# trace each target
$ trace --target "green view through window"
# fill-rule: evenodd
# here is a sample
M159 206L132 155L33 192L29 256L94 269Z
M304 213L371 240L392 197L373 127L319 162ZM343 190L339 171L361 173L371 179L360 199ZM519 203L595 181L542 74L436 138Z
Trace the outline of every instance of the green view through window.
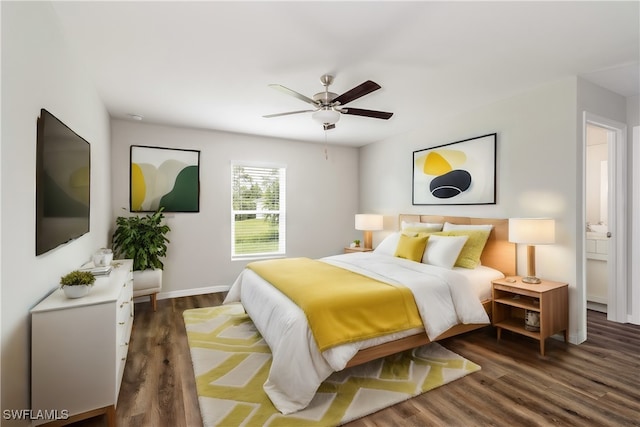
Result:
M281 256L285 255L286 242L285 233L285 168L280 166L266 166L247 164L233 163L232 171L232 259Z

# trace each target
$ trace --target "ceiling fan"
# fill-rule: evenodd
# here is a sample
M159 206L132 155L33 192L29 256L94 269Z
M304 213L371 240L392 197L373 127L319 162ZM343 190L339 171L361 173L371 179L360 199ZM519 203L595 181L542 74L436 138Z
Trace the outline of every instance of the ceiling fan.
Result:
M314 109L294 111L267 115L262 117L269 118L278 117L288 115L311 112L314 119L322 124L325 130L333 129L340 118L341 114L354 115L387 120L392 117L393 113L364 109L343 107L348 103L381 88L381 86L374 82L369 80L340 95L329 91L329 87L335 78L331 75L326 74L321 76L320 80L325 89L323 92L317 93L311 98L278 84L270 84L269 86L275 89L297 98L313 106Z

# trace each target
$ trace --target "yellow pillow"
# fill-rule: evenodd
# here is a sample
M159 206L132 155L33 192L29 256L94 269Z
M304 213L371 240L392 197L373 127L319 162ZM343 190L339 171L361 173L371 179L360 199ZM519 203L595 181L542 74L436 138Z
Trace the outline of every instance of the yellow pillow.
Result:
M427 242L429 235L422 235L414 237L403 234L400 234L399 242L394 256L401 258L408 259L413 261L420 262L422 258Z
M480 257L490 234L490 231L484 230L452 230L448 231L438 232L432 234L455 236L468 236L467 241L463 247L456 261L455 266L472 269L476 268L480 263Z

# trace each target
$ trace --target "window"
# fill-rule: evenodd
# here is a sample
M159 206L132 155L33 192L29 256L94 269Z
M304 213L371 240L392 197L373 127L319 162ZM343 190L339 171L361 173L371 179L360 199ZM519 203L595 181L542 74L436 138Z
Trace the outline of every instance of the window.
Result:
M285 256L285 223L285 168L277 166L259 166L247 164L232 164L232 259L280 256Z

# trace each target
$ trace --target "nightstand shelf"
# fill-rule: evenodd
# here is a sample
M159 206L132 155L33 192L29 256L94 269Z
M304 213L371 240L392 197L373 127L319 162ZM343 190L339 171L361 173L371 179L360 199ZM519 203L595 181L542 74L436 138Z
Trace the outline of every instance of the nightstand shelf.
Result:
M497 329L497 339L501 340L501 333L503 329L529 337L540 341L540 353L544 356L545 339L559 332L564 332L564 339L566 343L568 336L568 287L566 283L553 282L544 280L539 284L527 284L522 282L520 276L496 280L492 282L493 287L492 322ZM539 330L528 330L525 325L525 317L528 310L539 314Z

